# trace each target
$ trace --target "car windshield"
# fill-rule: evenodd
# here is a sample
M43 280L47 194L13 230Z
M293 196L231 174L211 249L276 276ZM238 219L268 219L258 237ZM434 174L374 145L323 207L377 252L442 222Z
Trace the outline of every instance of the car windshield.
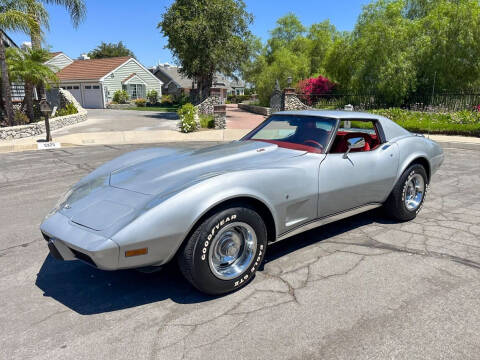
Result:
M262 141L277 144L278 146L297 150L319 153L323 153L327 145L336 124L336 119L312 116L292 115L273 115L241 140L249 140Z

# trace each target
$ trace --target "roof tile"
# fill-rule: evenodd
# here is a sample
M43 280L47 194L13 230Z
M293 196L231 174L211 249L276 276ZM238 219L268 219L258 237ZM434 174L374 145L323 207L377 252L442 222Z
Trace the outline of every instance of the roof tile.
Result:
M120 57L96 59L84 60L76 60L71 64L59 71L56 75L61 80L98 80L133 57L127 56L125 57Z

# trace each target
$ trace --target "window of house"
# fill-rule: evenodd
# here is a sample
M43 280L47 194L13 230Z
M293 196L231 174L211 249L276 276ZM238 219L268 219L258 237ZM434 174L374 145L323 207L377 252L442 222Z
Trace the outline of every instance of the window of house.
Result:
M341 122L331 149L329 153L345 153L348 149L348 140L354 138L363 138L365 141L365 146L361 149L352 149L352 152L360 152L371 151L377 148L381 143L381 139L379 135L376 121L359 119L353 119L351 120L342 120Z
M85 86L85 89L91 89L91 87L92 86L89 85Z
M141 84L129 84L123 86L123 89L127 91L131 99L145 98L146 94L146 90L145 85Z

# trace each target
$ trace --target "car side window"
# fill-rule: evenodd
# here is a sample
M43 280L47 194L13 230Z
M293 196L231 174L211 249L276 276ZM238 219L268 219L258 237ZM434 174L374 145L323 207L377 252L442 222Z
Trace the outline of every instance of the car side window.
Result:
M381 137L379 136L378 125L376 121L359 119L352 119L350 120L342 120L340 124L330 151L330 153L345 153L348 149L348 140L354 138L363 138L365 141L365 147L358 149L352 149L351 152L365 152L375 150L381 143Z

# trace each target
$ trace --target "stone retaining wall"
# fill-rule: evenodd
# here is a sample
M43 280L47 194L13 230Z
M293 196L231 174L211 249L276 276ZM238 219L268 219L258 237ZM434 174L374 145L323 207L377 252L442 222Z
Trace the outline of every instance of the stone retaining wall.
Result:
M267 107L264 107L253 105L243 103L239 103L238 106L241 109L250 112L258 114L265 116L270 116L271 112L271 108Z
M197 113L200 114L209 115L213 115L214 113L214 106L217 105L221 105L222 103L222 99L218 96L211 96L207 98L204 101L194 107L197 109Z
M133 103L119 104L115 104L111 103L107 105L107 109L128 109L134 107L136 107L137 106Z
M73 103L79 113L59 117L51 118L49 121L51 131L87 120L87 111L83 109L70 92L62 89L58 89L58 101L62 106L67 103ZM45 132L45 121L40 121L35 123L31 124L0 128L0 140L10 140L39 135Z

